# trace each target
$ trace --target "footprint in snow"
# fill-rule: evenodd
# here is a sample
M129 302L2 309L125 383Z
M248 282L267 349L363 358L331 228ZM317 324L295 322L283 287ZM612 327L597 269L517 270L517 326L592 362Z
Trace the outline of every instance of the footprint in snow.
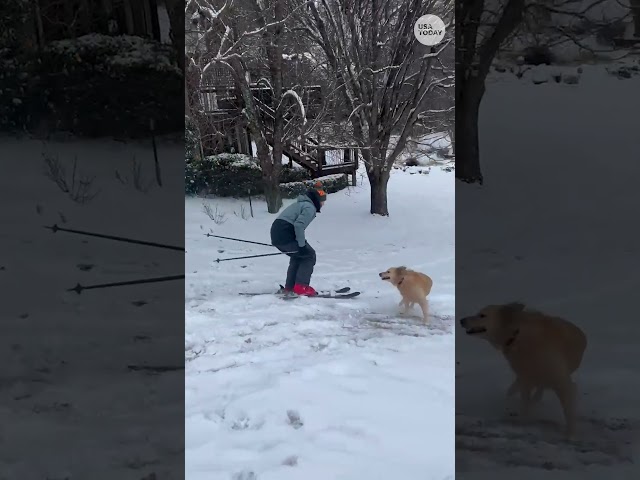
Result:
M287 415L289 423L294 429L298 429L302 427L304 424L301 418L299 413L295 410L287 410Z
M245 470L240 472L235 473L232 475L231 480L257 480L257 476L253 471Z
M291 455L283 460L282 464L284 465L291 466L296 466L298 463L298 457L295 455Z

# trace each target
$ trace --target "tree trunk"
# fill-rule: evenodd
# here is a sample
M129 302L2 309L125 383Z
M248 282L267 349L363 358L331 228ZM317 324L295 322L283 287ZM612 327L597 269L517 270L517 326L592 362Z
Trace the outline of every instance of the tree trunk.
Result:
M80 32L84 33L92 31L92 9L90 5L88 0L81 0L79 8L80 8L79 16L80 28Z
M134 35L135 29L133 11L131 0L124 0L125 19L126 25L126 35Z
M261 167L264 193L269 213L273 214L278 213L282 206L282 199L279 185L279 181L281 172L279 167L273 163L273 158L268 146L263 136L255 135L255 140L258 159Z
M484 90L484 81L475 85L471 82L462 82L460 94L456 95L456 120L455 129L460 132L459 137L463 138L462 144L456 146L456 178L467 183L474 183L483 184L483 177L481 169L479 153L479 110Z
M279 212L283 205L278 179L271 175L270 176L264 175L263 178L264 192L268 210L268 213L275 214Z
M634 29L633 36L640 39L640 0L631 0L630 4L631 8L631 13L632 13Z
M185 38L184 7L184 3L176 0L166 0L166 7L170 22L170 37L177 56L177 62L183 73L185 72Z
M371 188L371 200L370 213L376 215L389 216L387 198L387 190L389 178L390 175L388 170L375 167L372 171L368 172L368 175Z
M160 42L162 41L159 20L158 7L157 0L149 0L148 7L149 14L149 18L151 29L152 36L156 41ZM184 54L184 52L178 52L177 51L178 55Z
M267 54L272 86L274 90L272 94L272 106L275 116L273 126L271 158L271 165L268 172L265 172L265 195L267 202L268 212L273 214L278 213L282 206L282 200L279 186L282 166L284 125L284 110L282 105L283 79L283 53L282 38L283 28L280 23L284 17L284 6L282 1L276 1L274 5L274 21L276 25L265 29L267 44Z
M38 51L42 50L44 46L45 41L43 24L39 0L35 0L33 3L33 12L35 17L36 25L35 35L36 43Z

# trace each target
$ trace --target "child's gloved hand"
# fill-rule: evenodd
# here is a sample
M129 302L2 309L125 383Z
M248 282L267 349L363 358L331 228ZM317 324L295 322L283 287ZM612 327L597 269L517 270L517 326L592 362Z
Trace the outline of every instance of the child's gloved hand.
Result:
M305 242L305 245L301 247L299 247L298 252L299 255L306 255L309 253L309 249L307 244Z

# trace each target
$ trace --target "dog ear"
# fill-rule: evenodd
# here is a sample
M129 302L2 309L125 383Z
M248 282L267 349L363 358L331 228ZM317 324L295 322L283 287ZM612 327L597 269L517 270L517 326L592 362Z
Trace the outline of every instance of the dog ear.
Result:
M396 271L398 274L402 274L406 272L407 268L406 266L398 266L400 267L396 267Z

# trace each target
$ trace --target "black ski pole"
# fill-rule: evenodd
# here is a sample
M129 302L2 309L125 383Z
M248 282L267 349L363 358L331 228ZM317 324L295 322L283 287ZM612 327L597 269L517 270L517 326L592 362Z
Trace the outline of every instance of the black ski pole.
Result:
M218 263L226 261L255 258L271 256L287 254L293 254L298 252L277 252L279 253L274 253L257 255L238 257L231 258L225 259L217 259L213 261L217 263Z
M160 282L184 279L186 275L176 275L174 276L158 277L146 279L118 282L102 284L96 284L92 285L84 286L78 283L75 287L67 289L67 291L74 291L78 294L81 294L83 290L106 288L114 287L119 286L131 285Z
M235 238L216 235L210 234L208 233L204 235L208 237L213 237L223 239L241 242L246 243L255 244L265 246L273 247L273 245L265 243L259 242L251 241L240 239Z
M46 226L44 227L51 230L55 233L59 231L77 234L86 236L90 236L123 242L148 246L180 251L185 251L184 247L175 246L158 243L127 238L91 232L60 227L56 224L52 226Z

